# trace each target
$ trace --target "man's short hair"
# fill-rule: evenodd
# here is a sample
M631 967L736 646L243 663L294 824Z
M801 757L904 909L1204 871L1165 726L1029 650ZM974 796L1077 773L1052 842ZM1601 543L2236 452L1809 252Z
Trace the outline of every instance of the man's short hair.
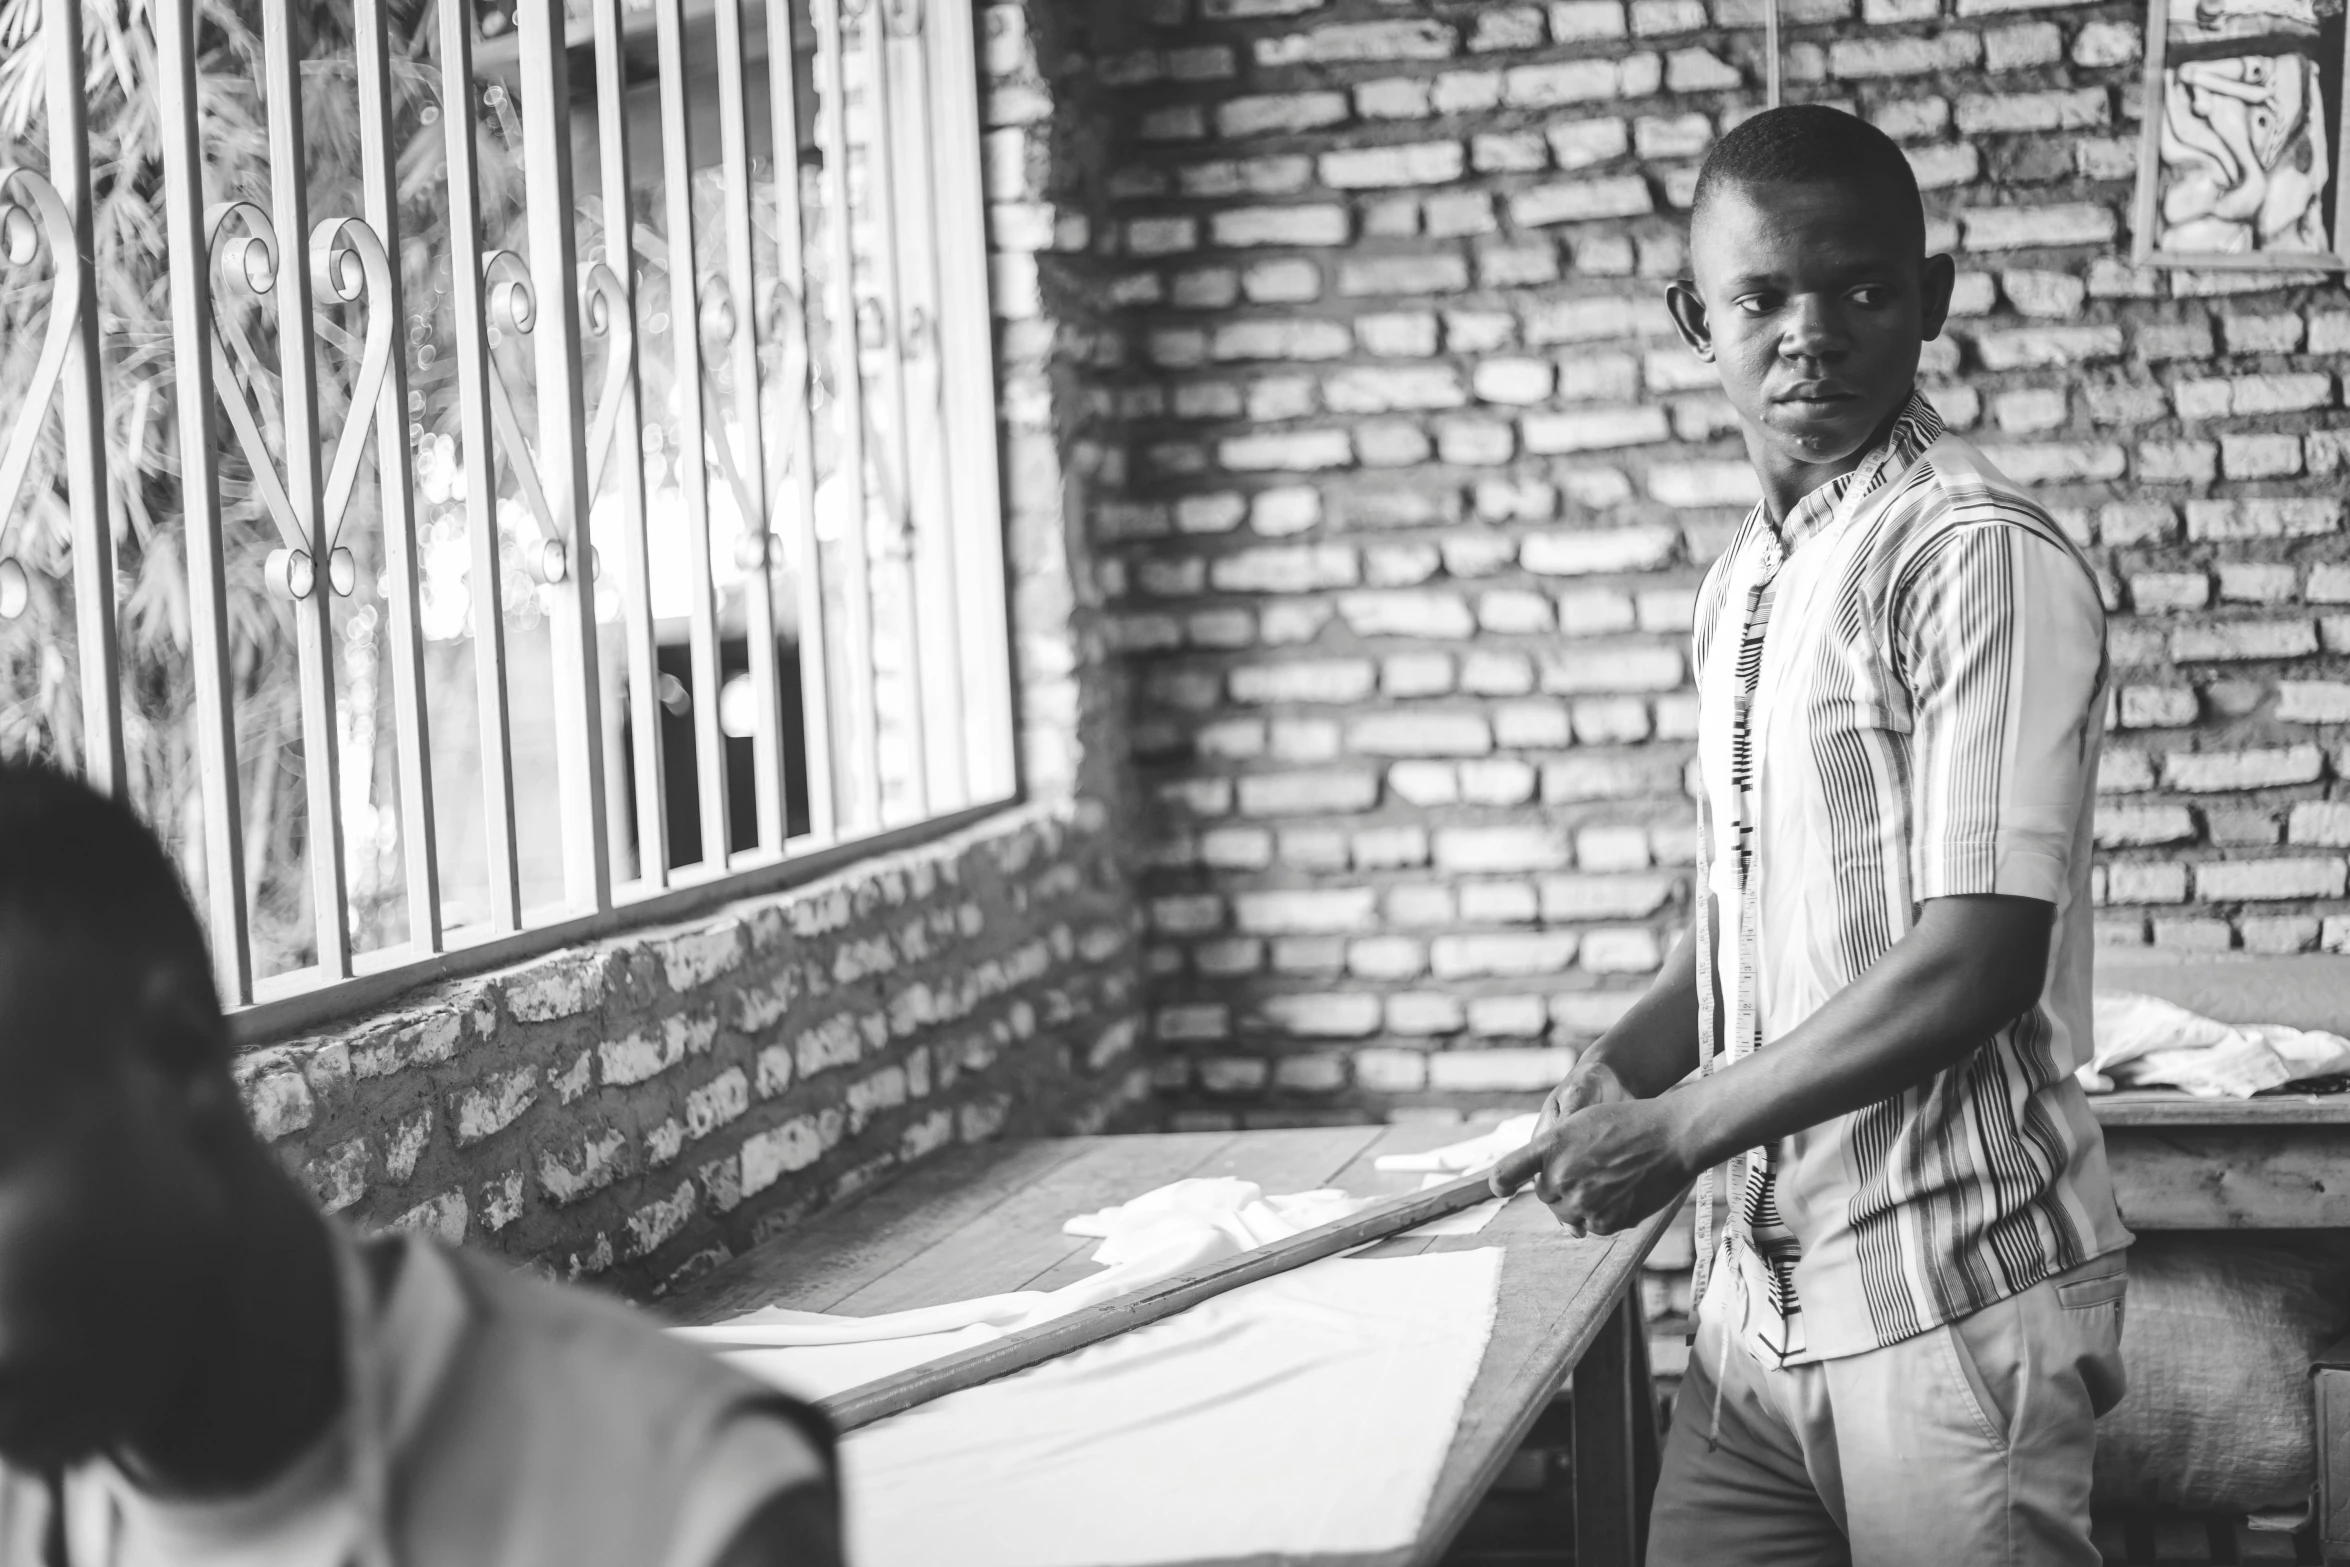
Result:
M1859 118L1826 105L1799 104L1768 109L1742 122L1716 142L1701 166L1692 202L1692 222L1723 189L1775 184L1828 184L1860 187L1898 204L1890 215L1897 221L1905 216L1923 248L1924 211L1915 176L1903 152L1887 135Z
M135 1005L169 999L184 1026L138 1031L163 1065L190 1071L225 1062L227 1047L206 941L171 858L144 822L127 807L50 765L0 759L0 943L24 944L80 970L65 974L66 982L92 986L94 1004L111 999Z

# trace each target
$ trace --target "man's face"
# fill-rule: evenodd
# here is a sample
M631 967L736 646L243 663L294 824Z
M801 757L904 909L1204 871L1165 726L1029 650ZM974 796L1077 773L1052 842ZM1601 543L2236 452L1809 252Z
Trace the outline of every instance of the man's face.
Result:
M1948 257L1920 260L1914 234L1887 214L1899 208L1863 185L1781 184L1728 188L1715 192L1692 228L1692 284L1675 284L1669 302L1685 340L1718 368L1726 394L1742 419L1757 466L1782 471L1806 464L1839 464L1859 453L1910 392L1923 342L1940 334L1953 276Z
M75 1462L148 1430L177 1391L196 1335L205 1331L222 1229L217 1185L178 1108L179 1092L167 1076L136 1062L117 1068L95 1064L111 1047L74 1031L89 1027L53 976L27 974L28 963L0 958L0 1461L28 1469ZM77 1048L94 1052L90 1062L59 1070L54 1059Z

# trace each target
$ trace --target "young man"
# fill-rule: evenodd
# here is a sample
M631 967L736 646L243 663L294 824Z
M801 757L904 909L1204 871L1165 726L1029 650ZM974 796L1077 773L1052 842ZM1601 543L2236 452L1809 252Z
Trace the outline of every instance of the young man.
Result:
M415 1240L355 1241L320 1217L246 1125L202 937L165 854L130 812L54 771L0 763L0 1567L426 1567L836 1567L836 1513L827 1430L805 1411L671 1339L620 1307Z
M1700 1244L1698 1332L1664 1455L1648 1556L1651 1564L2094 1565L2088 1509L2095 1418L2117 1398L2125 1246L2098 1131L2073 1072L2090 1054L2090 876L2094 779L2107 687L2102 611L2089 568L2046 514L1943 423L1913 385L1921 344L1940 334L1954 280L1950 258L1926 255L1920 195L1901 151L1864 122L1823 106L1760 113L1722 138L1701 170L1691 221L1691 276L1668 291L1675 323L1734 404L1764 497L1705 581L1696 612L1702 849L1694 926L1648 992L1553 1091L1534 1145L1495 1174L1499 1190L1527 1178L1568 1227L1612 1233L1671 1204L1699 1173L1729 1162L1729 1223L1719 1252Z

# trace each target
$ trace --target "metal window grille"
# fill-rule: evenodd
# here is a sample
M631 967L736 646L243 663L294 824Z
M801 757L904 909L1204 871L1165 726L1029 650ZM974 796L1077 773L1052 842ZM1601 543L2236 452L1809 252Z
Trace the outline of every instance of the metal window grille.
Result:
M84 11L80 0L0 0L0 117L0 747L51 754L139 804L174 846L209 921L223 998L265 1026L652 915L746 881L768 881L1009 798L1015 789L970 7L913 0L207 0L147 0Z

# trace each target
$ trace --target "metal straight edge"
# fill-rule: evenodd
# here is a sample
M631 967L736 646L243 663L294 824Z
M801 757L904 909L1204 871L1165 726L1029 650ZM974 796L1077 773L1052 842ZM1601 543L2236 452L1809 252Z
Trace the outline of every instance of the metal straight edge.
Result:
M618 465L616 482L608 473L590 474L591 495L616 484L623 533L616 552L622 571L621 591L626 640L639 879L648 886L664 887L669 881L665 778L662 761L658 663L650 593L650 555L646 533L640 368L634 331L638 269L634 245L622 0L595 0L593 11L597 117L607 265L617 279L630 330L622 336L626 362L607 373L618 375L621 406L607 463Z
M1490 1199L1487 1171L1480 1171L1220 1261L1203 1264L1109 1300L977 1346L835 1394L819 1406L839 1431L853 1430L952 1393L989 1382L1178 1313L1227 1291L1386 1238Z
M191 655L195 703L195 748L204 803L204 892L215 980L225 1005L248 1005L253 993L243 858L242 822L224 556L221 534L212 378L211 265L205 224L193 35L195 0L159 0L152 13L163 82L158 101L169 272L181 508L189 590Z
M409 941L426 951L438 951L443 939L422 637L419 621L419 580L406 367L409 350L400 342L379 393L375 419L378 482L381 490L385 576L379 590L389 621L401 841ZM384 0L354 0L355 63L359 93L364 215L391 261L388 298L368 300L369 311L386 311L395 323L406 323L401 267L397 157L390 138L392 111Z
M457 335L460 423L467 486L465 506L470 547L469 586L482 777L484 838L492 924L503 932L521 928L510 717L507 688L496 467L486 324L484 269L471 46L472 0L438 0L444 138L450 208L452 313Z
M732 436L737 468L746 477L738 503L747 507L740 546L745 579L747 660L757 708L753 732L756 819L760 847L778 851L785 845L788 814L784 771L771 529L758 339L758 304L751 207L752 195L743 0L717 0L715 7L720 135L729 294L732 306L730 356L733 385Z
M768 57L776 190L779 358L787 375L777 390L783 406L798 415L780 434L789 445L780 455L788 477L787 497L797 570L798 632L810 836L828 839L835 829L828 665L820 551L814 525L816 494L812 340L806 286L806 242L801 201L797 65L792 0L766 0ZM791 357L795 336L801 354L795 371Z
M59 382L70 511L79 681L84 726L81 771L93 786L120 797L127 791L120 694L120 660L115 598L115 567L103 442L104 415L81 6L80 0L44 0L49 179L71 212L74 255L55 257L60 283L71 282L74 330Z
M552 630L562 855L568 912L601 911L611 906L610 844L607 836L595 574L586 445L588 425L583 379L566 19L563 0L524 0L518 10L527 224L531 272L539 303L537 325L529 335L536 349L537 470L557 526L565 532L566 570L553 586L556 606Z
M1010 797L1017 787L1006 577L1003 554L998 419L979 142L978 68L971 7L944 3L933 11L923 34L931 55L931 99L940 282L938 336L959 614L961 688L964 701L968 800L980 802Z
M929 742L921 605L917 599L913 556L919 545L913 506L905 372L910 337L907 304L901 285L898 176L890 77L888 0L867 0L857 21L865 69L863 115L866 188L864 215L873 233L868 265L885 338L876 357L883 428L878 433L878 486L886 507L895 507L887 523L896 536L884 555L903 627L900 731L905 747L905 811L915 818L929 813Z
M285 253L278 258L275 287L287 489L311 558L310 589L292 603L298 638L307 842L318 967L327 978L346 978L351 973L351 944L345 894L334 678L330 533L323 514L317 394L317 349L310 270L300 46L293 0L264 0L263 23L273 222Z
M690 620L691 697L702 844L702 864L715 869L727 866L729 817L724 736L719 724L722 678L710 542L708 450L700 336L702 304L693 218L683 0L656 0L660 117L667 219L669 310L673 343L673 384L678 424L677 483L686 505Z
M918 710L926 772L924 803L930 812L966 803L968 791L954 533L949 504L941 358L938 225L926 19L931 0L879 0L875 11L885 44L881 61L892 84L883 111L897 208L896 260L902 321L900 381L909 463L905 500L913 585ZM892 19L902 12L909 20L902 25Z
M833 366L833 397L840 441L839 482L846 495L839 509L842 617L838 682L842 731L835 739L842 776L840 822L843 831L867 830L880 823L879 761L872 643L873 631L864 400L849 193L846 88L838 0L808 0L815 35L826 284L827 347Z

